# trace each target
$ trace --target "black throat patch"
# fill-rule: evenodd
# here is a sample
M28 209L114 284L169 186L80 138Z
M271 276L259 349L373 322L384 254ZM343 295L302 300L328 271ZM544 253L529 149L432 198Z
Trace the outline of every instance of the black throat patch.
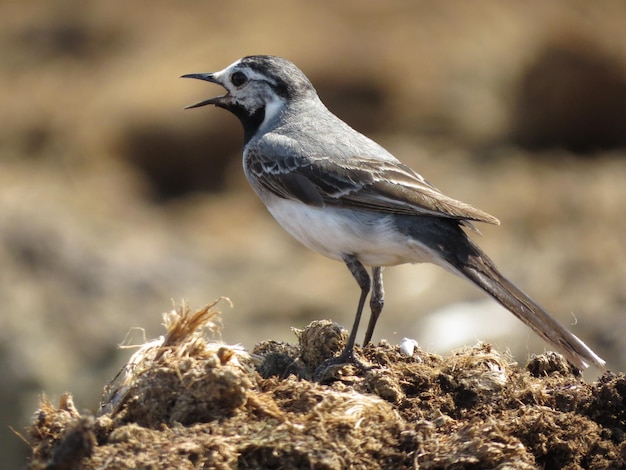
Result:
M244 146L254 137L264 120L265 116L265 107L261 107L251 114L249 114L248 110L242 106L237 104L231 104L227 105L217 105L233 113L240 121L244 130Z

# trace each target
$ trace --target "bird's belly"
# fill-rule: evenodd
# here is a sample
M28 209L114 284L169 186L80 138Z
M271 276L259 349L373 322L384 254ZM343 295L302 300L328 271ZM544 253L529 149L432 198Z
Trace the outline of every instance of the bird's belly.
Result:
M364 264L370 266L389 266L406 263L430 262L433 258L428 251L411 240L397 230L392 216L364 211L360 212L338 208L323 208L308 206L299 202L276 198L267 204L269 211L284 229L300 242L316 252L333 259L342 260L342 256L348 254L355 255Z

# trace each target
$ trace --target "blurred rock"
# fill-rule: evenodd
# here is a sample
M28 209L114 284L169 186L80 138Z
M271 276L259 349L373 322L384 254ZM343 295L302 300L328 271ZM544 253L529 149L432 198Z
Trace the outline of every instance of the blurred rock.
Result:
M389 101L390 97L386 85L380 80L374 80L373 77L368 77L364 69L362 73L352 71L350 77L332 76L320 76L319 81L310 76L322 100L330 110L354 128L365 134L378 133L389 130L390 119L389 114L391 110Z
M240 129L234 125L229 116L224 115L225 119L214 119L214 123L209 124L199 115L197 126L182 127L165 123L149 122L130 124L121 129L122 158L136 168L143 179L147 181L151 198L157 201L164 201L200 191L205 192L220 192L226 187L226 171L240 160L241 144L237 145L240 138Z
M562 147L575 152L588 152L626 146L626 65L623 58L613 57L591 38L568 34L547 41L522 75L514 106L512 120L513 141L534 150L546 148Z

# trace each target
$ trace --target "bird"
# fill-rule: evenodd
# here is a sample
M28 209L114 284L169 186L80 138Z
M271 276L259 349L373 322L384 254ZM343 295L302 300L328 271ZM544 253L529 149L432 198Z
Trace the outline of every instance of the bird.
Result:
M245 175L252 188L278 223L297 240L317 253L345 264L361 289L352 328L342 352L327 364L359 363L354 352L357 332L368 296L371 311L363 345L369 344L384 305L383 267L412 263L433 263L473 283L497 301L562 354L579 370L594 365L604 370L605 361L543 308L503 275L493 262L469 236L477 223L500 224L497 218L470 205L447 196L380 145L354 129L334 114L324 105L311 81L295 64L284 58L268 55L249 55L216 72L186 74L181 77L201 80L222 86L227 93L184 107L190 109L210 105L227 110L236 116L243 126L243 166Z

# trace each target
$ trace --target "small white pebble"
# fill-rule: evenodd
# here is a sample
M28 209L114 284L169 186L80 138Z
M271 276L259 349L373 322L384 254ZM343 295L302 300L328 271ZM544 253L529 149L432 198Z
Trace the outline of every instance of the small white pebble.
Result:
M412 357L414 353L415 349L418 345L418 341L404 337L401 341L399 348L400 348L400 352L410 357Z

